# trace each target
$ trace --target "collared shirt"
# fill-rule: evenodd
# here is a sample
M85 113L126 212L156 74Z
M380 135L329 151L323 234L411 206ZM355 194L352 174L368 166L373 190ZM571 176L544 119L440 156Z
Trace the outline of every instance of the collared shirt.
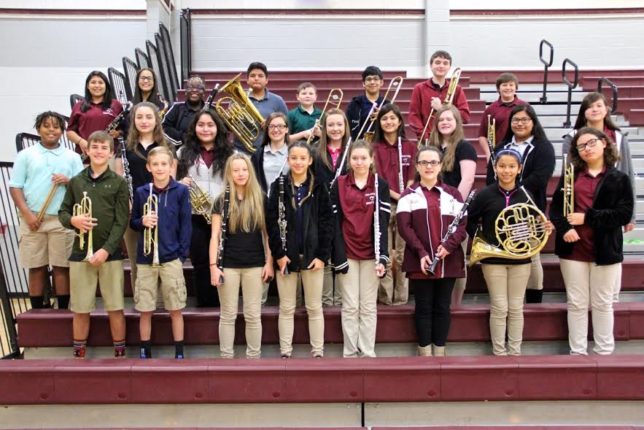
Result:
M348 173L343 181L339 182L339 202L342 208L343 219L341 228L344 239L347 257L356 260L366 260L375 258L373 236L373 228L376 192L374 175L370 174L364 188L358 188L353 173Z
M495 120L495 136L497 144L503 141L509 127L509 117L513 108L518 105L527 105L528 103L520 99L515 96L514 100L510 102L503 102L500 97L494 102L486 108L481 119L478 132L478 137L487 137L487 133L488 115Z
M600 173L593 177L586 169L579 174L574 183L574 196L575 200L574 205L574 212L586 213L588 209L592 208L596 190L606 171L605 166ZM589 262L596 262L593 229L587 224L583 224L574 227L580 237L579 241L574 243L572 255L565 257L571 260Z
M146 148L141 145L141 143L137 143L136 151L126 150L126 156L129 164L129 168L132 179L132 183L134 191L141 186L152 182L152 175L146 168L148 153L154 148L160 146L155 141Z
M525 152L528 147L532 142L533 138L533 136L530 137L526 140L520 143L516 143L516 139L513 135L511 143L510 148L515 150L519 152L522 156L522 160L525 160Z
M295 205L296 231L296 236L299 255L304 253L304 210L302 206L305 202L302 202L309 193L310 181L310 177L306 181L298 186L293 185L294 192L293 193L293 197Z
M331 158L332 165L334 170L337 168L337 164L341 153L343 148L341 147L337 148L334 148L327 146L327 151L329 154Z
M374 156L376 169L379 175L385 179L389 186L389 189L399 194L404 190L400 190L400 166L402 163L402 179L403 187L406 188L408 181L413 180L416 172L414 162L417 150L417 145L409 141L401 141L402 151L401 157L399 154L397 142L393 145L383 140L374 144Z
M295 134L312 128L320 117L322 112L319 108L314 106L311 113L307 112L300 104L297 107L289 111L288 114L289 134Z
M288 155L288 148L286 144L282 145L283 146L274 152L271 148L271 144L264 145L263 168L267 186L269 190L272 183L278 178L280 174L288 172L288 164L286 163Z
M269 91L268 89L265 89L264 97L261 99L256 99L250 91L248 95L249 99L257 109L263 118L266 120L271 113L276 112L281 112L288 116L288 109L282 97ZM263 139L262 133L258 133L258 137L254 143L254 148L259 148ZM238 147L242 148L241 146L237 145Z
M53 184L52 179L52 174L64 174L69 180L84 169L79 155L61 145L50 150L39 143L31 147L21 150L16 157L9 186L13 188L22 189L27 205L31 211L36 212L40 211ZM57 215L65 194L66 186L59 186L46 211L46 215Z
M122 112L123 108L118 100L113 99L110 107L104 110L101 104L90 104L89 109L85 112L81 112L82 100L73 106L68 125L68 130L74 131L82 138L87 140L92 132L100 130L105 130L116 117ZM75 152L80 153L80 148L77 144Z
M202 147L200 149L200 154L201 158L208 169L210 169L211 165L212 165L215 159L215 153L214 148L209 150L206 149Z

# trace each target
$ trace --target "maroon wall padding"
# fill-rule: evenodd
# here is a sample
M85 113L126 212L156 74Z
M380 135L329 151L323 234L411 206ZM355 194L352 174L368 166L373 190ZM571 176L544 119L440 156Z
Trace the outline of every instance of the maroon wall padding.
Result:
M68 311L48 310L30 310L18 316L19 347L63 347L72 345L72 313ZM524 311L525 321L523 339L527 341L560 341L568 339L566 305L561 303L526 304ZM378 306L377 343L407 343L416 341L413 305L394 306ZM489 328L489 305L469 305L452 310L452 321L448 341L473 342L486 342L490 341ZM185 331L185 341L187 345L213 345L218 343L219 310L188 309L184 311ZM644 302L626 302L615 304L615 338L622 341L644 339ZM106 312L92 313L90 335L88 342L90 346L110 346L112 342ZM172 345L170 316L165 312L154 313L152 328L152 343L158 345ZM325 308L325 342L330 343L343 343L340 308ZM263 344L278 344L278 307L268 306L262 310ZM308 335L307 317L304 309L297 309L295 316L294 343L304 344L309 342ZM138 312L126 311L127 344L138 344ZM243 315L239 314L236 324L236 344L245 344Z
M379 402L522 400L644 400L644 363L640 355L603 356L447 357L443 358L413 357L362 359L296 359L226 360L222 359L166 360L21 360L4 361L0 367L0 405L18 404L221 403Z

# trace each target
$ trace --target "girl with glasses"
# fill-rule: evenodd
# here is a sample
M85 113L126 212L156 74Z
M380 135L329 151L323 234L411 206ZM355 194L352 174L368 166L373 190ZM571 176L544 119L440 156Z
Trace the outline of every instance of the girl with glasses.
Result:
M500 145L498 145L495 154L503 149L513 149L520 154L521 169L517 180L532 196L536 205L543 213L546 209L546 195L548 183L553 174L555 166L555 157L553 145L548 139L534 109L529 105L517 105L512 110L509 117L510 126ZM543 271L539 253L531 259L532 266L526 294L526 302L531 303L541 303L543 295ZM487 172L487 184L493 184L495 180L494 162L490 161Z
M464 256L461 243L466 237L464 217L453 233L443 242L448 227L463 207L463 201L457 189L442 182L440 176L443 153L437 148L431 146L420 149L417 153L415 161L418 180L403 192L398 204L396 216L400 233L406 244L402 269L406 273L415 296L415 322L418 339L418 356L443 356L450 324L450 309L453 286L456 279L464 276ZM428 269L436 257L440 260L432 274Z
M583 127L572 137L569 156L575 170L573 213L563 216L564 199L569 198L563 194L563 176L553 196L550 214L557 231L555 252L560 258L560 265L566 289L568 309L568 321L570 352L574 355L587 355L588 311L592 313L594 352L601 355L611 354L615 347L613 331L613 301L614 283L623 259L623 241L622 228L630 222L634 206L633 193L629 177L614 166L619 160L616 148L604 132L591 127Z

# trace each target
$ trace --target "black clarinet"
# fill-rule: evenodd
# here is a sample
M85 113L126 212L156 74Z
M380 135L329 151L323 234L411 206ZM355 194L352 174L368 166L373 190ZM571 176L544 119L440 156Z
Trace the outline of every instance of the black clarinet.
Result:
M223 260L224 248L227 232L227 225L229 208L230 196L230 185L227 185L225 190L223 206L222 217L218 250L217 266L220 270L222 274L219 279L220 285L224 283L223 266Z
M123 138L119 136L118 140L120 147L124 178L125 178L128 188L130 204L132 203L134 191L133 190L133 182L131 173L129 167L129 163L127 157L127 153L126 144Z
M284 254L287 255L287 228L286 213L284 201L285 195L285 190L284 175L279 175L279 187L278 210L278 223L281 243ZM284 271L284 275L289 275L288 266L288 262Z
M205 111L211 109L212 103L213 100L219 91L220 84L218 83L217 83L209 95L204 104L202 111Z
M461 220L465 214L469 205L474 197L476 191L472 190L469 194L461 209L455 217L449 226L445 234L441 240L441 244L446 242L449 238L456 230ZM428 269L427 269L429 273L434 274L437 266L440 260L440 258L436 254Z

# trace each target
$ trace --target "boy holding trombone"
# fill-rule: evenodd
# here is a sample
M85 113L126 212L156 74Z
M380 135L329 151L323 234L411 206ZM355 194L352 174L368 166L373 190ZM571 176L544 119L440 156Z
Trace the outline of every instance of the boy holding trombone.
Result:
M73 321L73 353L75 358L84 358L90 326L90 312L95 309L96 287L99 283L105 309L108 314L114 349L114 355L118 358L125 357L125 321L123 312L124 304L124 276L120 243L127 227L129 199L126 181L109 168L108 163L114 154L114 141L110 135L102 131L96 131L89 136L87 153L91 164L70 180L65 196L58 215L62 225L69 229L76 228L78 232L69 261L70 265L71 295L70 309L74 312Z
M175 350L175 358L184 359L183 340L184 328L182 310L186 304L186 289L183 271L183 263L189 254L192 231L192 213L189 190L187 186L174 180L170 175L174 158L170 149L166 147L156 147L148 153L146 168L153 175L153 182L139 187L135 192L132 208L131 228L139 233L136 262L138 271L134 294L135 309L141 313L139 326L141 343L140 358L151 358L151 330L152 314L156 307L159 278L165 307L170 314Z

